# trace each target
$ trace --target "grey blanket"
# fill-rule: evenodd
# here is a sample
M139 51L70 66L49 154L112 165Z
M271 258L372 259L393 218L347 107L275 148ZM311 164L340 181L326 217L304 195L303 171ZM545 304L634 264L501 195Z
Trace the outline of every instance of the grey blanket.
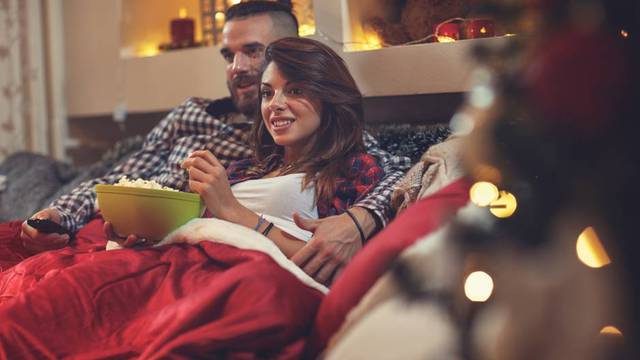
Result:
M0 189L0 222L18 219L26 219L38 211L48 206L53 200L70 191L82 182L102 176L127 155L140 148L143 140L139 135L120 141L96 163L87 167L77 168L71 165L46 156L27 152L14 153L0 164Z

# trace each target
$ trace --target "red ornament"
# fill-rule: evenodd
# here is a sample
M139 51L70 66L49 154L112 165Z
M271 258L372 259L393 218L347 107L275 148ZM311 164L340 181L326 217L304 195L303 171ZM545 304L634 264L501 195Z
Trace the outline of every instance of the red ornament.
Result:
M557 32L540 43L530 56L524 74L530 93L531 106L538 114L537 118L541 125L554 131L568 132L576 136L597 136L617 112L620 102L625 96L627 81L624 74L628 65L622 50L612 38L596 32L588 33L566 29Z
M470 19L465 21L464 26L466 39L471 39L491 37L495 36L495 30L494 21L490 19Z

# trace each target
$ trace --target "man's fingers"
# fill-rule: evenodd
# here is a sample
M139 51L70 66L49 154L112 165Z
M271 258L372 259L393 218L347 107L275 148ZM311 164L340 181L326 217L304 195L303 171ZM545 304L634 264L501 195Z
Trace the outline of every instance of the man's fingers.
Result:
M303 247L289 259L298 266L302 268L305 263L316 254L317 250L313 247L311 243L308 243Z
M42 234L37 238L33 238L23 234L19 235L23 243L23 244L27 249L38 252L54 249L57 249L63 247L68 244L70 237L66 234L61 234L53 233L51 234Z
M328 256L323 256L319 251L315 256L308 261L302 268L307 274L315 278L316 275L321 267L327 263L331 258Z
M24 221L21 226L22 232L22 233L31 238L33 238L37 236L38 234L38 230L28 225L27 221Z
M332 277L339 265L338 261L330 260L322 266L314 277L316 281L317 281L325 285L329 285Z
M128 235L126 239L122 245L125 247L129 247L133 246L138 242L139 238L135 235L131 234L132 235Z
M294 213L293 215L293 219L297 226L304 230L312 232L315 232L319 224L318 220L309 219L305 219L301 217L298 213Z

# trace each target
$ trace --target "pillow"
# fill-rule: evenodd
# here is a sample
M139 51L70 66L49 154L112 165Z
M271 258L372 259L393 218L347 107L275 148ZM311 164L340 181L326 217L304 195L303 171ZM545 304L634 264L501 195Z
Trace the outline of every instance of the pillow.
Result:
M365 129L377 139L382 149L398 156L405 156L410 158L412 163L416 163L428 148L443 141L448 138L451 132L447 124L368 124Z
M370 240L364 248L357 254L334 284L323 300L316 316L313 332L309 345L310 356L320 352L326 345L331 336L339 329L350 310L358 304L360 300L381 275L385 273L392 265L399 254L418 239L432 232L449 219L457 210L468 202L468 191L470 187L470 181L465 178L461 178L431 195L421 199L405 210L380 233Z

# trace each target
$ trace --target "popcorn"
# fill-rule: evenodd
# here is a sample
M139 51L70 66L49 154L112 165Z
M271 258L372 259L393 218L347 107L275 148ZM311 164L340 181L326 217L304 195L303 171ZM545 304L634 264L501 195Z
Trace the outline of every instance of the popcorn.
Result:
M153 180L148 180L140 179L132 180L124 176L118 180L118 182L113 185L118 186L151 189L164 190L178 192L179 190L174 189L170 187L164 186L160 184Z

